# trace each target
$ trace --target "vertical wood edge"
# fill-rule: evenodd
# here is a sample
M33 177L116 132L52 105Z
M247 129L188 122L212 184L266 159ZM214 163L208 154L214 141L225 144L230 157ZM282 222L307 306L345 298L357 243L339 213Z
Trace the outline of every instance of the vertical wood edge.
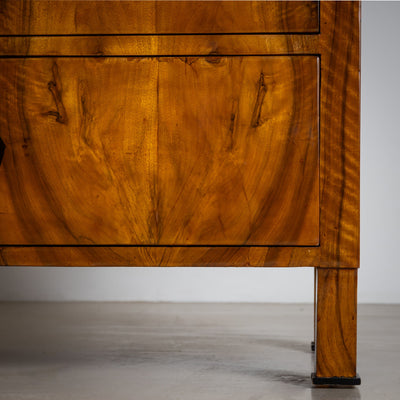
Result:
M357 347L357 277L358 271L355 269L325 269L317 268L317 305L316 328L316 376L329 378L332 377L344 377L349 378L356 377L357 373L356 369Z
M360 213L359 209L360 163L360 2L356 1L321 1L320 9L321 15L321 33L320 38L321 68L320 163L321 168L320 183L320 235L321 253L320 266L328 268L359 268L359 235Z

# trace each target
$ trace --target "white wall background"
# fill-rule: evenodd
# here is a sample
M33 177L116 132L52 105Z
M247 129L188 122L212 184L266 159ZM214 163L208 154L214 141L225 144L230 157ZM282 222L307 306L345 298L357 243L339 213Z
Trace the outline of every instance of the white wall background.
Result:
M400 28L400 2L362 2L362 96L361 189L361 266L359 277L359 302L400 303L400 267L399 263L400 233L400 62L399 48ZM5 267L0 269L0 300L46 300L169 301L283 302L313 302L313 269L274 269L168 268L15 268Z

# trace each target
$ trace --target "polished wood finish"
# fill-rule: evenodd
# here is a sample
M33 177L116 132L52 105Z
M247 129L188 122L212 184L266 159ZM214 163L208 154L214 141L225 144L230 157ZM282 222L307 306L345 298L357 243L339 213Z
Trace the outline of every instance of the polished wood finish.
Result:
M0 171L0 265L135 266L162 266L315 267L316 378L355 378L356 370L357 269L359 265L360 2L352 1L292 2L254 1L74 1L5 0L0 3L0 91L0 137L5 145Z
M16 36L0 37L0 56L86 56L90 57L111 56L151 56L176 55L187 56L198 55L286 55L297 54L301 55L308 54L319 55L319 35L311 35L297 34L293 35L269 34L261 34L259 35L171 35L161 36L147 35L125 36L119 35L113 36Z
M3 56L20 56L87 55L87 56L128 54L133 56L150 55L196 54L200 55L259 54L308 54L320 57L321 79L320 156L319 168L321 173L320 198L320 245L317 249L318 265L322 267L358 267L359 216L358 212L359 140L359 101L358 96L359 74L359 4L355 2L322 2L320 6L321 18L321 33L317 35L243 35L159 36L47 37L0 37L0 51ZM57 112L54 96L47 87L48 111ZM45 117L61 130L64 124L57 123L55 115ZM261 265L276 265L274 258L268 260L268 251L264 251L266 259ZM83 258L76 262L84 264L93 264L93 257ZM237 265L235 260L227 259L226 265ZM308 260L306 256L303 261L299 260L299 265L308 265ZM0 173L4 175L4 161ZM280 262L281 266L290 265L286 262ZM292 249L281 250L290 254ZM52 253L58 253L57 247ZM9 153L6 148L5 157ZM208 254L205 247L204 254Z
M215 267L288 267L317 266L319 262L319 249L315 247L275 247L233 246L229 247L223 246L214 247L198 246L193 247L181 246L162 247L124 246L101 246L97 247L87 246L8 246L0 248L0 265L41 266L135 266L166 267L183 267L187 266L200 267L208 266Z
M359 188L360 174L359 170L360 146L360 9L359 2L321 2L321 17L322 21L320 45L321 57L321 120L320 132L321 142L320 146L321 154L320 172L321 212L320 230L321 238L321 253L320 266L331 268L359 268L359 249L360 235L359 226L360 210Z
M319 245L318 132L318 57L214 57L185 58L64 58L4 59L0 61L0 89L9 94L0 121L0 132L9 132L4 138L7 149L0 175L0 211L4 222L0 231L0 243L10 245L100 244L185 245Z
M35 0L1 0L0 5L0 35L49 35L155 34L239 33L296 32L317 33L319 28L318 1L312 1L192 1L183 1L93 0L55 0L51 1Z
M321 32L316 35L224 35L138 36L34 37L0 37L0 55L5 56L32 56L36 57L53 56L100 56L100 62L103 56L124 55L138 56L149 55L211 55L292 54L301 57L305 54L320 57L321 78L320 155L319 168L321 176L320 183L320 245L315 248L311 263L305 251L303 260L298 260L299 265L317 265L324 268L337 267L358 267L359 215L358 209L359 143L359 101L358 96L359 74L359 4L355 2L320 2ZM294 264L288 260L294 248L280 249L280 254L287 254L277 262L265 248L261 261L256 265L287 266ZM76 264L89 265L101 261L101 257L92 256L100 249L94 247L90 257L83 251L76 260ZM225 262L207 256L208 248L204 247L205 260L220 265L238 265L239 261L230 257ZM57 111L54 97L47 87L48 111ZM56 248L51 250L50 264L64 252ZM62 129L55 116L47 116L48 122ZM29 254L34 250L28 249L21 251L21 262L25 262L22 254ZM14 264L19 264L17 253L12 251ZM4 162L0 169L0 175L5 173ZM166 259L175 260L174 251ZM153 265L153 261L149 260L143 265ZM7 147L4 157L9 157L9 152ZM171 251L165 247L167 255ZM198 260L197 254L192 260Z
M332 381L346 383L346 377L359 384L356 367L357 349L357 269L359 265L359 186L360 128L360 2L321 2L321 33L320 37L321 69L320 153L320 260L316 278L317 297L316 302L316 379L338 377Z
M317 268L317 284L316 321L316 377L356 377L356 352L357 330L357 269L331 269Z

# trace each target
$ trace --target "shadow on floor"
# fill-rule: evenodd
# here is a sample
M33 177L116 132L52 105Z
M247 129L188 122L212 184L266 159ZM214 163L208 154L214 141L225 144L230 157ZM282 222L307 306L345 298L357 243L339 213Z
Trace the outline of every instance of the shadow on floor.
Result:
M323 388L313 387L311 391L311 399L314 400L357 400L361 399L361 393L357 387L344 387L336 386L338 387L327 388Z

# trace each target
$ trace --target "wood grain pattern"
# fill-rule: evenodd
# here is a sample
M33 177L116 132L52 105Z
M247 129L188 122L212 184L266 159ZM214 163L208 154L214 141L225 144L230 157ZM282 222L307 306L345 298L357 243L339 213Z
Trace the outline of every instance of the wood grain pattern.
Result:
M319 377L356 377L356 353L357 331L357 269L329 269L317 268L317 303L316 366L316 375Z
M105 246L97 247L90 246L86 247L79 247L75 246L69 247L18 247L9 246L0 248L0 265L19 266L114 266L185 267L189 265L195 267L288 267L317 266L319 262L319 248L315 247L210 247L205 246L197 247L109 247Z
M6 147L0 170L0 265L93 266L183 266L316 267L316 375L320 377L355 377L356 368L357 269L359 265L359 161L360 5L358 1L318 2L228 1L75 1L0 0L0 79L0 135Z
M0 56L117 56L125 56L198 55L255 55L310 54L319 55L319 35L296 34L292 35L271 34L263 35L208 35L176 35L160 36L148 35L124 36L118 35L110 36L16 36L0 37Z
M160 81L174 82L174 90L159 91L159 107L168 111L159 113L158 158L159 211L161 220L159 244L176 243L186 244L317 245L319 241L318 154L318 59L314 57L257 57L243 58L209 57L161 62L159 66Z
M261 256L255 264L269 266L318 265L324 268L338 267L355 268L359 266L359 9L359 2L330 2L324 1L320 3L321 33L314 35L214 35L126 36L0 37L0 55L5 56L87 56L128 55L132 56L155 55L183 56L204 55L247 55L288 54L321 56L321 92L320 145L320 217L320 247L313 248L311 260L308 253L293 247L275 249L241 248L238 254L256 251ZM187 250L173 249L165 247L166 260L172 265L174 260L179 264L180 258L176 254L185 254L190 265L203 257L206 265L241 265L242 257L228 256L222 248L191 248ZM29 256L36 262L50 263L62 262L67 250L56 248L7 247L3 249L8 264L26 263ZM118 262L110 255L114 248L97 248L69 250L76 265L87 265L102 264L101 255L111 262ZM21 2L0 2L0 21L8 21L5 29L19 31L23 21L20 10ZM134 248L125 250L130 255L125 258L130 266L136 260L144 265L154 265L152 260L135 256L140 250ZM50 108L45 111L58 112L52 93L46 88ZM55 114L46 116L56 124L61 126ZM160 250L148 250L156 257L158 266ZM279 250L279 261L269 255ZM10 157L8 145L4 157ZM295 254L296 263L291 260L291 254ZM66 113L68 120L71 114L66 107ZM4 174L4 160L0 172ZM287 31L282 23L279 29ZM22 29L30 30L29 24ZM224 256L226 261L216 259Z
M319 240L318 135L318 57L213 57L184 58L66 58L4 59L0 61L1 71L0 88L8 96L1 103L0 131L8 148L0 171L1 211L0 244L48 244L233 245L317 245Z
M6 59L0 62L3 73L0 83L1 90L8 95L1 105L1 132L7 132L7 137L3 139L8 147L0 173L0 204L1 214L0 242L20 244L27 243L41 244L72 243L117 243L121 240L133 243L149 240L156 235L148 219L154 206L152 184L156 169L154 148L156 141L157 64L153 62L119 62L119 59L98 61L67 59L55 61L51 59L17 60ZM128 176L131 180L124 185Z
M321 243L321 266L331 268L341 267L346 268L359 268L359 227L360 145L360 27L360 2L321 2L321 36L320 40L321 62L321 143L320 147L321 155L321 219L320 223Z
M318 32L318 1L156 1L98 0L94 1L82 0L51 1L37 0L1 0L0 5L0 35L28 35L113 34L133 34L210 33L301 32Z

